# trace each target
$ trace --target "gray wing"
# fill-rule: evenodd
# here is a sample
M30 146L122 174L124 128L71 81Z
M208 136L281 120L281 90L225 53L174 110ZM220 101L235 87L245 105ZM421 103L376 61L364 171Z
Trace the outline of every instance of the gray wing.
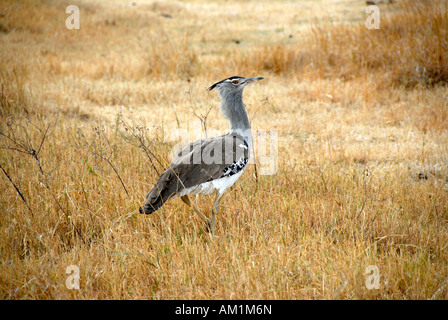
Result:
M162 174L154 187L147 195L147 202L144 207L146 213L150 213L158 209L165 202L176 195L185 188L189 188L210 181L235 174L244 169L249 160L249 147L247 141L240 135L234 133L230 133L219 137L201 140L195 142L183 148L177 155L166 171Z

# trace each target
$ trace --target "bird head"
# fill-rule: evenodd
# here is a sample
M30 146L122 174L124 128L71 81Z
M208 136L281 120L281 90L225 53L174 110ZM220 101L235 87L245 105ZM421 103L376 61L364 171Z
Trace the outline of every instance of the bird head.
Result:
M221 96L225 96L229 94L229 93L238 92L242 92L245 86L249 84L263 79L262 77L246 78L238 76L233 76L226 79L220 81L214 84L210 87L209 86L209 91L216 89L220 94Z

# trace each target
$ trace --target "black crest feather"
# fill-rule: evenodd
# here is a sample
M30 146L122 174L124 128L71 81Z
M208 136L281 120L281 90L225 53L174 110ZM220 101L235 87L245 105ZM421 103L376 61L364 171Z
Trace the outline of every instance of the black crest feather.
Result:
M244 78L240 76L233 76L228 78L227 78L220 81L214 84L208 88L209 91L213 90L216 86L222 83L227 80L240 79Z

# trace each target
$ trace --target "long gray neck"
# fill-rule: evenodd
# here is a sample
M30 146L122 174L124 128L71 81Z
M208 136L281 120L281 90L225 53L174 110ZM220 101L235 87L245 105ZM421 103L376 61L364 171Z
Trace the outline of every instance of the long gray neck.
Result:
M221 112L226 116L230 124L231 132L235 132L242 135L243 137L248 138L248 142L251 143L251 137L250 124L244 104L242 98L242 89L241 91L233 92L221 97L222 100L220 108Z

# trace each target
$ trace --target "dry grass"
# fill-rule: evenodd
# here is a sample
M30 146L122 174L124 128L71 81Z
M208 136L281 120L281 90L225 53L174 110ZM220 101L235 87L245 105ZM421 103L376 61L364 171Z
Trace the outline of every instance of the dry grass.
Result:
M4 299L408 299L448 299L448 185L447 6L443 1L413 1L381 6L381 30L367 30L364 25L364 1L242 2L139 2L133 7L128 1L78 2L81 12L81 30L65 29L66 2L3 1L0 7L0 72L1 76L0 143L0 218L1 240L0 297ZM218 111L219 98L203 89L215 81L234 74L265 77L265 81L246 89L245 100L254 129L279 129L278 173L256 178L252 165L232 190L223 197L215 238L210 237L195 214L176 199L151 216L140 216L136 210L169 160L170 151L178 142L172 132L179 128L191 134L186 141L198 138L198 114L207 114L208 133L223 131L227 124ZM66 267L74 264L80 268L80 290L70 290L65 287ZM380 289L367 290L365 269L370 265L379 266ZM196 202L205 210L209 210L211 198L203 197Z
M301 78L333 78L348 80L361 81L368 77L376 78L374 85L380 89L392 86L399 87L414 87L421 84L431 86L448 81L448 47L446 41L448 37L448 7L446 2L430 1L422 1L412 2L406 1L398 4L400 11L392 14L383 10L381 18L381 28L377 30L370 30L362 23L355 25L340 25L330 22L312 27L310 32L304 40L302 45L299 49L296 43L290 43L270 44L257 49L250 55L237 62L254 70L263 70L283 75L297 75Z

